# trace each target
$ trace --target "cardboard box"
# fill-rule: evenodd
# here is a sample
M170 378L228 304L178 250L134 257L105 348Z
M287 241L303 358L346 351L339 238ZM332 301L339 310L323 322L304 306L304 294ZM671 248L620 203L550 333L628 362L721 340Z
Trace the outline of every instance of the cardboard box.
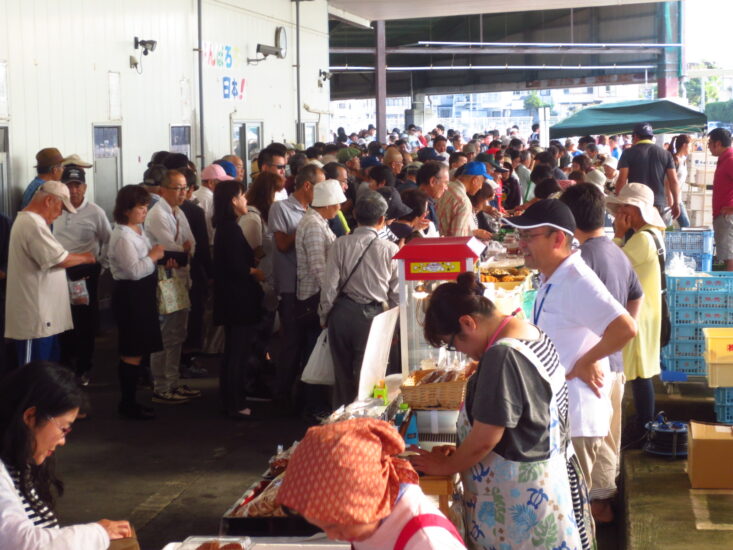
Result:
M693 489L733 489L733 470L730 466L733 462L733 426L721 424L704 423L692 421L690 423L688 446L688 475Z

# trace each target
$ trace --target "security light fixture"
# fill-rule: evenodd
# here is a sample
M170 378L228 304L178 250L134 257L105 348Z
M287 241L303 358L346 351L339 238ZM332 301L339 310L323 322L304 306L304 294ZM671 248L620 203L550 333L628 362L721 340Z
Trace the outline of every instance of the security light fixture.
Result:
M147 56L150 52L154 51L157 45L157 41L153 40L139 39L138 37L134 37L134 49L138 49L142 48L143 50L142 54Z

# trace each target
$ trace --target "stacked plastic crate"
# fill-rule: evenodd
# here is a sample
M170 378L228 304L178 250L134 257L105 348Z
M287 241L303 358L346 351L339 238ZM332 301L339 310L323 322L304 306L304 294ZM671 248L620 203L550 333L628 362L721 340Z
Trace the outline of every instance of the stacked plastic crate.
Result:
M714 247L714 234L712 230L706 229L691 229L679 231L669 231L665 232L665 241L666 255L669 260L676 251L694 259L696 263L696 271L707 272L712 270L712 263Z
M662 349L663 371L660 379L666 382L683 382L690 381L690 377L704 377L709 375L704 355L705 345L704 327L733 327L733 272L711 272L679 277L667 276L667 297L672 325L672 333L670 343Z
M708 372L708 382L710 386L715 388L715 411L718 422L727 423L733 423L733 328L709 327L703 330L705 341L705 356Z

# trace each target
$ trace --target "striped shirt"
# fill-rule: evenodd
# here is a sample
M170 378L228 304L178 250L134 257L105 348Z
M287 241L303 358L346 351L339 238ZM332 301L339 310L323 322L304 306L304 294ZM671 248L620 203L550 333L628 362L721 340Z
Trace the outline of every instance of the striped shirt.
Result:
M21 500L23 508L29 519L35 526L47 528L52 527L58 527L58 521L53 511L41 500L32 484L30 477L30 471L26 470L23 474L25 478L21 484L21 473L13 467L7 467L8 472L12 481ZM24 485L30 488L26 496L21 488Z
M472 236L477 227L474 222L472 205L464 186L460 181L450 181L446 190L437 202L436 208L441 234L444 236Z
M297 299L304 300L320 291L323 281L328 250L336 238L326 219L314 209L309 209L297 226L295 241L295 248L297 260Z

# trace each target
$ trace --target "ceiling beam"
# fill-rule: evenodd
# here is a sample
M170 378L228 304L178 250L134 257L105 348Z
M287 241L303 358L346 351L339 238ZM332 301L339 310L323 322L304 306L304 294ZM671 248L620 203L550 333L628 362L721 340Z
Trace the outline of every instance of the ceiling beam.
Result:
M386 55L393 55L397 54L406 55L483 55L506 54L556 54L560 55L577 54L632 54L642 53L661 54L664 50L659 47L637 48L626 48L611 47L595 48L563 46L554 48L542 47L513 46L471 47L427 47L394 47L386 48ZM331 47L329 51L331 55L347 55L364 54L373 55L376 50L371 47Z

